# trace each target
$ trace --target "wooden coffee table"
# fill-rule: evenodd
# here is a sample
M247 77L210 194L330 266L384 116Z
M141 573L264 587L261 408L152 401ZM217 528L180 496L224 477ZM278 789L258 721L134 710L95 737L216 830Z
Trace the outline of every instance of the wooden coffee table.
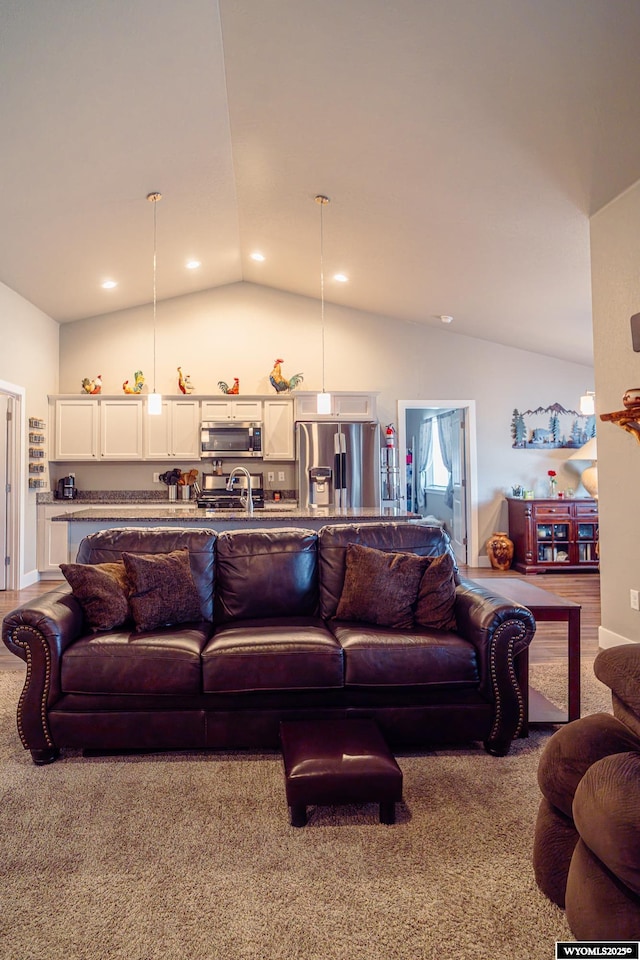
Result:
M567 622L568 648L568 711L564 713L537 691L529 686L528 677L529 653L519 658L518 678L525 701L525 717L529 724L550 723L564 723L580 718L580 626L581 608L579 604L538 587L523 579L514 577L473 578L481 586L514 602L528 607L537 621Z

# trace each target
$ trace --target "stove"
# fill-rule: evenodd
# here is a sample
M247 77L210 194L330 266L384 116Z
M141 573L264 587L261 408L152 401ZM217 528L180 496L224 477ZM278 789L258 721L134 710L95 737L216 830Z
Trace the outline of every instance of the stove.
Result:
M247 486L247 478L241 474L234 477L232 491L225 490L230 474L202 474L202 488L197 499L197 507L213 510L233 510L238 511L246 509L242 502ZM251 492L254 510L264 508L263 475L251 473Z

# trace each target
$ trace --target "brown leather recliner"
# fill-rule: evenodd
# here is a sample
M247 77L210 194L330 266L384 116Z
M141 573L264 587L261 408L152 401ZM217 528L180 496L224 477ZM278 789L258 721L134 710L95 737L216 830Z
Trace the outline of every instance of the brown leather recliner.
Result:
M569 926L577 940L640 940L640 644L627 644L600 651L593 665L596 676L612 690L613 714L594 714L568 724L555 733L546 746L539 765L538 780L543 795L536 824L533 858L536 881L544 893L559 906L565 908Z

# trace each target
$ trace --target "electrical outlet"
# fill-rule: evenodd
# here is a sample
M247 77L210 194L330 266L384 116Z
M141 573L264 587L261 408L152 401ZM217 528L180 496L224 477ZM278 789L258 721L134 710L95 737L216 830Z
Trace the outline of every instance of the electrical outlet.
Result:
M630 604L631 608L637 611L640 611L640 591L632 589L630 591Z
M159 483L160 481L160 473L158 472L154 472L153 475L153 482L155 483Z
M267 475L267 479L269 483L270 483L274 482L275 478L275 473L272 471L268 471Z
M278 482L284 482L285 480L285 472L283 471L279 471L278 474Z

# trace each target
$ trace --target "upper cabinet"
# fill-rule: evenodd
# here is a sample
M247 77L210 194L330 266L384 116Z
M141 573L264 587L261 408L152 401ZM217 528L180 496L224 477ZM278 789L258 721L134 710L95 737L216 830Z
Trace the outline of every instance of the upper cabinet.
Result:
M138 399L79 399L59 399L55 403L55 428L54 459L59 460L96 460L100 459L123 460L143 459L143 428L142 401Z
M263 460L295 460L294 440L293 399L275 399L263 401Z
M202 400L201 405L201 415L202 421L223 421L228 419L251 422L255 421L260 422L262 418L262 400L250 399L244 399L240 397L229 397L221 400Z
M375 420L377 416L377 395L373 393L336 392L331 394L331 411L327 414L317 414L317 393L294 393L295 415L295 420L327 420L334 419L357 420Z
M178 458L188 460L200 460L200 402L192 399L163 400L161 415L146 417L144 453L146 459Z
M100 411L98 403L94 400L78 398L79 399L55 400L55 427L54 460L86 460L99 458L99 417Z
M141 400L117 399L105 399L100 402L100 455L101 459L120 460L138 460L143 458L143 408Z

